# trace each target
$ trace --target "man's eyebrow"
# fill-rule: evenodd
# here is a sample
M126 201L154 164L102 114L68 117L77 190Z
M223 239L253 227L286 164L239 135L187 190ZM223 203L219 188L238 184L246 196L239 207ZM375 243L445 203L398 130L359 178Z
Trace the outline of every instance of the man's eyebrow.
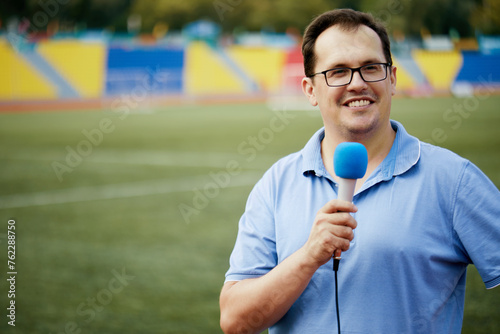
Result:
M361 63L362 64L361 66L368 64L380 63L384 63L385 62L384 60L376 59L370 59L368 60L367 60Z
M334 63L334 64L329 66L328 68L330 69L341 68L351 68L351 66L347 65L348 64L341 62L343 63ZM382 61L378 59L369 59L360 63L360 66L363 66L369 64L379 63L383 63L386 61Z
M347 64L343 63L331 63L331 64L327 66L330 69L336 68L349 67Z

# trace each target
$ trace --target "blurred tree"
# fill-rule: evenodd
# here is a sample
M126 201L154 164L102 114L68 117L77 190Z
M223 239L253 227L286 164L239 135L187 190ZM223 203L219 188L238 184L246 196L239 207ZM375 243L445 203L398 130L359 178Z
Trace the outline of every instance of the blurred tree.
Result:
M315 16L335 7L330 5L334 1L314 0L305 1L301 0L267 0L263 6L264 1L260 2L253 2L253 15L250 17L253 30L258 30L262 27L275 31L281 32L285 31L289 28L293 28L303 30Z
M363 1L364 0L341 0L339 3L337 8L350 8L356 10L363 10L363 5L362 7ZM375 3L379 2L382 0L373 0L370 2Z
M98 29L117 25L121 19L121 25L125 26L126 19L132 0L74 0L70 1L48 0L5 0L0 3L0 20L5 21L12 19L16 19L20 21L29 21L31 25L30 31L43 31L52 20L60 21L62 26L69 27L82 26L87 28Z
M144 29L149 31L156 21L163 20L173 29L179 29L187 23L199 19L209 19L219 24L227 31L231 31L238 26L251 30L271 29L277 31L284 31L291 26L302 29L307 25L311 18L332 7L330 3L336 3L340 1L312 0L307 1L301 0L268 0L254 1L232 0L193 0L186 2L175 0L143 0L134 2L131 12L139 14L144 18Z
M127 31L127 22L131 16L139 23L141 31L151 33L158 22L163 22L172 30L180 30L186 23L202 19L207 19L220 24L224 31L231 32L235 29L258 31L262 29L281 32L291 28L302 31L313 17L327 10L337 8L351 8L370 12L379 20L386 24L389 30L410 35L420 35L423 29L433 34L447 34L451 31L457 31L462 37L473 36L476 30L489 34L500 34L500 0L310 0L261 0L257 1L243 0L104 0L1 0L0 5L0 18L3 28L9 18L14 17L19 21L28 20L39 29L44 29L50 20L58 20L62 27L80 26L94 29L107 28L117 31Z
M215 17L216 14L213 9L212 1L202 0L178 1L180 0L142 0L133 2L130 12L141 16L143 21L142 31L151 32L157 22L164 21L172 29L180 29L186 24L196 20L205 18L209 19Z
M500 0L477 0L475 8L472 14L471 21L471 26L476 28L480 33L487 34L500 34Z
M72 6L73 14L76 22L85 23L88 28L93 29L112 27L114 28L119 27L121 31L126 25L128 14L132 1L133 0L81 0L77 1L69 1L75 5Z
M449 34L450 30L454 29L459 33L461 37L471 37L474 33L474 29L470 24L470 18L472 12L476 6L475 0L422 0L409 3L404 12L405 20L404 30L407 34L414 35L419 35L424 29L432 34Z
M3 22L2 27L5 25L5 22L12 18L17 18L21 15L27 12L27 1L20 0L18 1L10 0L0 1L0 20Z

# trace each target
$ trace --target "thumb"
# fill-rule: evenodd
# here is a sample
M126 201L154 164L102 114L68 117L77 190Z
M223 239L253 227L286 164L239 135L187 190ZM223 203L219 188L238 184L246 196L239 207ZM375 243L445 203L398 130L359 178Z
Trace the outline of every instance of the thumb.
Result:
M334 257L338 258L342 257L341 256L342 251L340 249L336 249L338 250L335 250L334 255Z

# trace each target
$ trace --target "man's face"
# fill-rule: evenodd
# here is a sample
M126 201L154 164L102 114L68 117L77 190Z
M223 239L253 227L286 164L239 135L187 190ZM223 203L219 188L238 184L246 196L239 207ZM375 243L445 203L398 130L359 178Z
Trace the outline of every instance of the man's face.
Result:
M323 119L325 127L350 135L361 135L373 133L387 125L389 121L392 95L395 95L396 75L396 67L388 67L388 77L382 81L370 83L364 82L358 71L354 73L351 83L345 86L337 87L328 87L323 74L308 78L304 78L302 83L304 91L312 105L319 106ZM373 30L363 25L355 30L343 30L335 26L329 28L319 35L315 44L315 52L317 59L315 67L315 73L338 67L346 67L355 68L372 63L386 63L380 38Z

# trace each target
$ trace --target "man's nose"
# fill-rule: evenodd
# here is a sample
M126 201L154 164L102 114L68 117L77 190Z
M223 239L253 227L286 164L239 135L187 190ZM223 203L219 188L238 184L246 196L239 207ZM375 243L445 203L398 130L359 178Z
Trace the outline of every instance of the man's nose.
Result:
M366 87L366 83L361 76L361 74L359 71L355 71L352 76L352 79L349 85L348 84L348 89L356 90L357 89L363 89Z

